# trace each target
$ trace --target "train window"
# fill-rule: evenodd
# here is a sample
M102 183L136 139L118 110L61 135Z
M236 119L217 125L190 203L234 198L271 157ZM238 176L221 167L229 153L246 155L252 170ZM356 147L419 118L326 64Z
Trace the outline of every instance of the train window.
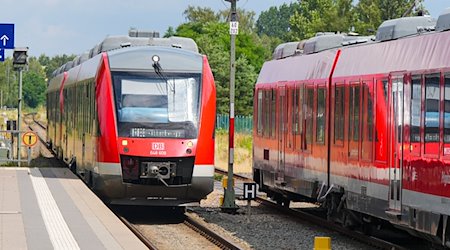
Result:
M263 98L263 94L262 90L258 90L257 95L257 129L257 133L260 135L262 132L262 117L263 113L262 108Z
M421 113L421 76L419 75L417 76L412 76L411 92L410 117L410 123L411 121L410 130L410 141L411 143L416 142L420 142L420 135Z
M312 88L308 88L306 92L306 118L305 116L306 123L305 140L307 145L311 144L312 143L313 135L313 122L312 115L313 117L314 99L314 89Z
M358 82L351 82L349 90L349 125L348 129L349 134L348 139L349 143L348 154L351 157L359 157L359 148L360 126L360 87Z
M450 73L447 73L444 78L445 82L445 86L444 109L444 142L446 143L450 143ZM444 147L444 154L450 154L450 146L447 153L446 151L446 147Z
M345 118L344 119L345 112L344 114L344 109L345 91L344 86L336 86L335 89L335 99L334 120L334 143L337 145L343 145L344 135L344 124Z
M317 104L316 125L316 142L319 144L324 144L325 140L325 109L326 103L325 88L322 87L317 89Z
M350 128L349 134L353 140L354 141L359 141L359 124L360 118L359 120L360 106L360 87L358 86L351 86L350 91L350 123L349 130Z
M293 109L292 124L292 134L297 135L295 134L299 134L299 102L298 93L298 89L295 89L293 93L292 105Z
M264 90L264 108L263 113L264 117L263 132L264 137L268 137L269 136L270 122L270 114L269 109L270 111L270 105L271 91L268 90Z
M271 112L270 110L271 118L271 126L270 135L271 137L275 137L276 135L276 93L275 89L272 89L271 94Z
M300 86L296 88L296 99L294 103L296 103L296 109L295 113L294 118L295 119L294 124L296 124L297 130L295 140L295 147L297 150L301 150L302 148L303 127L303 116L304 118L303 111L303 86Z
M440 78L439 74L430 74L425 76L425 154L437 154L439 151L439 114L440 87L439 89Z
M364 160L372 161L373 153L373 112L373 86L371 81L365 81L363 83L362 112L362 120L361 118L363 124L362 129L362 137L361 148L362 152L361 153Z

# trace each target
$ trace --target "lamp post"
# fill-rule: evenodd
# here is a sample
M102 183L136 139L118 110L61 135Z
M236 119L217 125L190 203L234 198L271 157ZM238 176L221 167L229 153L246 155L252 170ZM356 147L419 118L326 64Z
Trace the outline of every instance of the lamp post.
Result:
M18 102L18 109L17 130L17 149L18 165L20 168L21 162L21 155L20 151L21 145L21 120L22 98L22 72L25 67L28 63L27 56L28 58L27 52L28 54L28 47L25 47L21 48L15 48L13 54L13 62L14 68L18 70L19 72L19 81Z

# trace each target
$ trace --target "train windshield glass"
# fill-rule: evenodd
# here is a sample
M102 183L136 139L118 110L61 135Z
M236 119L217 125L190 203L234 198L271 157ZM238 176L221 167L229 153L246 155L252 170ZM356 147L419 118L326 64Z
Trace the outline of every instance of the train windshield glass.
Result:
M154 74L122 73L114 73L113 77L119 136L126 137L133 137L148 138L152 137L167 138L196 138L198 129L200 92L200 74L165 74L162 77Z

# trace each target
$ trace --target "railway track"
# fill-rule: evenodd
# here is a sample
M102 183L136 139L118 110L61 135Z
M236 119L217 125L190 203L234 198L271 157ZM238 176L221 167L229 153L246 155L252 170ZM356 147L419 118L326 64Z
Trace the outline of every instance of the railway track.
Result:
M339 233L346 236L353 238L363 243L377 248L394 250L395 249L410 249L407 247L372 236L367 235L361 232L355 231L344 227L340 225L333 222L327 220L317 215L317 210L305 209L297 209L285 207L278 204L277 203L262 196L257 196L255 201L261 204L293 217L297 219L301 222L307 221L308 222ZM241 181L248 182L253 182L253 180L247 177L242 175L238 175L234 174L234 178ZM218 174L227 175L227 171L217 169L214 171Z
M188 212L181 212L181 210L171 210L166 208L144 207L111 207L112 210L150 249L176 249L180 248L193 249L224 249L237 250L241 248L229 239L216 233L209 227L207 223L200 221Z

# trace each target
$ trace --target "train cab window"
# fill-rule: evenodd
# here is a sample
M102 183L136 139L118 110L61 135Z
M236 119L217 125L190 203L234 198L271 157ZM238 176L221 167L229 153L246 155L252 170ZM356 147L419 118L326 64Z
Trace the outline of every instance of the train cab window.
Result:
M305 112L306 117L305 118L306 122L305 141L308 146L312 143L313 135L313 119L314 99L314 89L312 88L307 88L306 93L306 114ZM309 146L307 149L310 150Z
M362 132L361 151L362 159L368 161L372 161L373 155L373 96L373 85L371 81L364 81L362 87L363 92L362 93L362 120L361 118L362 124Z
M262 108L263 100L263 92L262 90L258 90L257 93L257 132L260 136L262 134L263 126L263 106Z
M275 89L272 89L271 92L271 103L270 107L271 111L270 112L271 118L270 135L272 138L276 136L276 93Z
M317 103L316 124L316 143L320 144L324 144L325 140L325 111L326 103L325 88L322 87L317 89Z
M421 98L422 94L421 87L421 76L419 75L417 76L412 76L411 86L411 90L410 119L410 141L411 143L415 143L420 142L420 136L421 114ZM414 147L413 145L413 149L414 151Z
M113 78L115 100L118 123L118 128L119 136L126 137L133 137L146 138L150 137L169 138L196 138L198 132L199 114L200 92L200 74L185 74L167 73L163 79L155 74L141 73L115 72Z
M439 154L439 114L440 110L439 106L440 94L440 89L439 85L440 81L440 74L430 74L425 76L425 140L425 154Z
M338 84L335 88L335 95L334 116L334 144L337 145L343 145L344 137L344 124L345 120L344 115L344 109L345 91L344 86L340 86Z
M450 155L450 145L446 145L450 143L450 73L447 73L444 77L445 90L444 101L444 143L446 144L444 147L444 154L449 155Z

